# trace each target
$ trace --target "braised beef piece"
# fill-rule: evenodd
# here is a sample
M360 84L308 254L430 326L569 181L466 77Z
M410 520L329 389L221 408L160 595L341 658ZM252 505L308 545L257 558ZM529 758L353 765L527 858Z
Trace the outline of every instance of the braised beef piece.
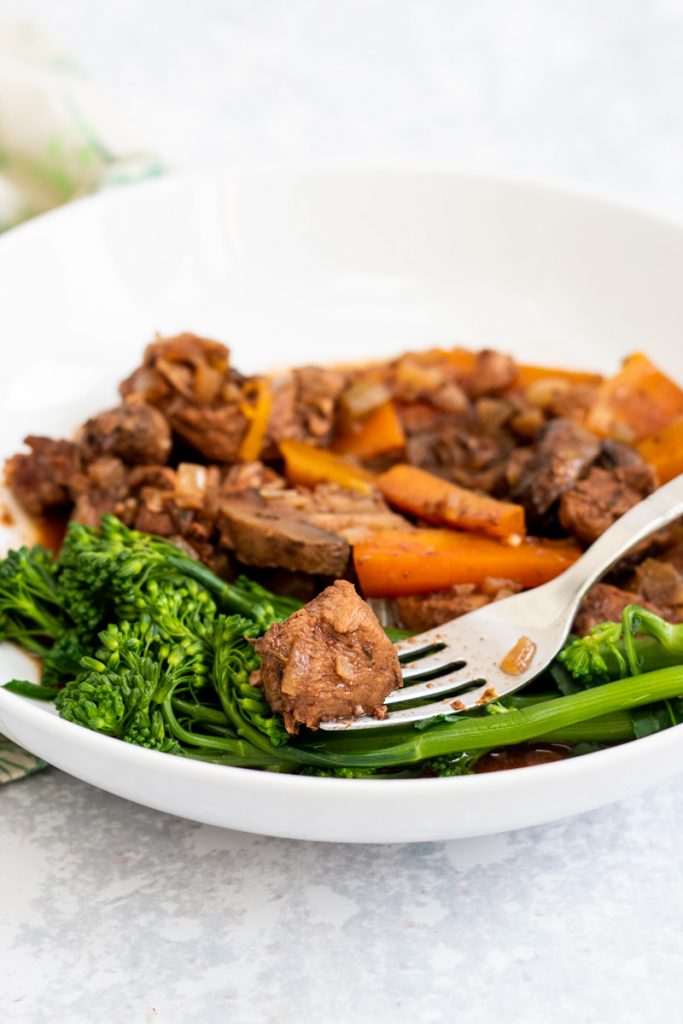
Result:
M595 401L598 387L591 384L581 383L579 384L570 384L555 391L545 408L546 414L551 418L559 417L582 422Z
M500 492L505 480L506 466L517 442L507 428L492 435L455 424L441 426L437 431L428 430L417 432L407 438L406 454L408 462L460 485L496 494Z
M366 494L334 484L321 482L311 488L290 488L277 492L261 488L261 495L268 495L270 500L284 505L317 527L340 535L352 545L366 539L378 530L410 528L407 520L397 513L391 511L379 493Z
M604 622L619 622L626 606L630 604L637 604L647 608L659 614L660 609L645 600L641 594L606 583L598 583L591 588L582 600L573 625L573 631L580 636L584 636L594 627Z
M599 467L593 467L585 478L563 494L560 502L559 517L561 527L587 545L593 543L613 522L655 489L656 483L653 470L644 463L636 466L609 471Z
M216 516L220 532L220 542L235 552L236 557L245 564L266 567L278 567L320 575L342 576L347 572L351 545L381 529L408 528L407 520L390 510L379 494L365 494L332 484L321 483L312 488L289 488L274 473L262 488L233 490L235 475L230 471L221 487L216 504Z
M465 390L473 397L477 397L488 394L501 392L510 387L514 382L517 376L517 367L512 357L490 349L486 349L477 353L473 372L464 383Z
M386 715L385 699L389 692L402 685L401 670L396 652L367 603L360 598L350 583L339 580L282 623L274 625L254 644L262 662L252 681L262 686L267 700L273 710L282 714L286 730L296 733L302 725L315 730L323 721L337 718L352 718L368 714L380 719Z
M144 464L159 465L165 464L171 452L171 433L167 420L156 408L141 401L136 401L121 405L89 419L82 428L79 437L83 458L87 461L103 456L115 456L130 465Z
M631 586L643 599L664 610L664 617L671 621L679 621L683 613L683 574L673 563L650 557L637 566L632 578Z
M236 401L214 407L200 407L188 402L181 396L175 396L165 405L164 412L175 433L177 434L203 457L210 461L225 463L233 462L238 458L239 450L248 428L248 422L243 413L240 403Z
M675 567L679 572L683 574L683 520L678 520L676 524L670 530L668 536L658 552L658 557Z
M642 455L632 446L620 441L610 439L602 441L599 457L597 461L597 465L608 470L641 468L645 465Z
M39 516L53 509L69 507L72 503L71 488L81 472L81 461L78 446L70 441L55 440L45 437L31 435L25 438L25 443L32 450L28 454L18 453L7 460L5 467L6 484L22 507L31 515Z
M225 473L221 487L222 493L237 493L247 490L278 490L286 487L286 482L283 477L270 467L259 461L237 463L229 468Z
M217 462L232 462L237 459L240 446L248 429L249 421L244 412L245 397L242 388L245 379L229 366L229 349L216 342L187 333L168 339L159 340L146 347L143 365L121 384L120 390L123 397L130 400L134 397L158 408L164 415L174 432L207 460Z
M290 374L275 382L268 435L273 453L277 451L275 445L281 440L301 440L325 446L331 439L335 421L336 403L346 384L345 374L335 370L312 366L306 366L292 370Z
M241 382L243 378L229 368L229 350L222 344L187 332L170 338L159 339L146 346L143 358L143 364L120 384L121 395L125 398L133 396L158 407L175 395L181 395L190 402L200 405L209 405L222 397L227 399L231 384Z
M535 448L532 453L513 465L516 479L510 491L511 500L523 503L531 522L541 519L549 512L561 496L572 488L600 454L600 440L581 426L566 419L557 419L550 422L539 434Z
M441 591L423 595L398 597L395 602L398 615L403 627L415 632L420 632L433 628L477 609L489 603L491 598L479 592L474 584L460 584L447 591Z
M398 597L395 602L396 610L403 628L418 632L434 628L462 615L466 614L494 601L507 597L519 592L522 588L516 581L491 578L479 585L471 584L458 584L447 590L421 595Z
M512 358L490 350L485 350L477 354L473 371L464 372L446 358L439 359L438 353L429 361L414 355L406 355L392 364L390 380L396 400L396 408L406 435L406 457L408 462L464 486L480 489L493 494L505 493L505 465L520 439L514 424L524 405L519 396L508 397L507 390L518 374ZM531 436L523 431L532 425L521 422L521 436ZM537 423L532 430L532 435L539 428Z
M94 460L84 468L84 472L72 485L71 492L75 503L71 515L72 520L94 527L98 527L102 514L113 514L130 526L135 512L136 501L131 498L127 469L121 459L111 456L104 456Z
M256 492L249 492L240 498L228 498L221 501L218 522L221 544L234 552L238 560L248 565L285 568L317 575L342 576L346 571L350 556L350 545L342 537L313 525L287 509L262 500Z

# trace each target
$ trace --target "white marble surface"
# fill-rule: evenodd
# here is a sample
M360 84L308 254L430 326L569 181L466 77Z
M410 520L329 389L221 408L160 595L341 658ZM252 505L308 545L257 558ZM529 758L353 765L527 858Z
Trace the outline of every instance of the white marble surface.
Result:
M0 991L4 1019L13 1024L128 1022L263 1024L362 1024L387 1017L399 1024L450 1022L663 1022L680 1020L683 791L676 782L608 809L552 826L484 840L384 848L308 845L223 832L142 809L51 771L0 789ZM347 0L343 2L183 0L0 0L0 15L22 16L48 29L129 108L143 133L170 164L339 161L363 163L440 162L577 183L642 203L665 214L683 216L683 4L678 0L552 3L497 0Z

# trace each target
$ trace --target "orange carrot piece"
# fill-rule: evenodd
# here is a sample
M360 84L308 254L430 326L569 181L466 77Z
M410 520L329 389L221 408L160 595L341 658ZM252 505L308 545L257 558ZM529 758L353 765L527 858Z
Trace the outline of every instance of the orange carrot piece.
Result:
M656 471L660 484L663 484L683 473L683 417L658 432L650 435L638 443L637 447L639 452Z
M654 366L647 357L641 354L635 354L626 359L621 370L601 385L595 401L586 418L586 427L600 436L635 443L667 427L683 415L683 390L673 381Z
M514 385L516 387L525 388L539 380L549 379L560 380L571 385L585 384L598 386L603 382L603 375L586 371L579 371L552 367L548 367L529 364L517 364L517 378Z
M251 421L239 449L239 457L241 461L255 461L259 458L268 427L272 405L272 387L270 381L264 377L254 383L256 398L253 406L244 406L243 411Z
M372 493L374 478L373 474L331 451L294 440L279 441L279 447L285 461L286 475L290 482L311 487L320 482L330 482L366 493Z
M514 546L489 538L447 530L380 531L354 547L354 564L361 588L366 597L391 597L420 594L446 589L457 584L468 583L481 584L488 576L514 580L528 588L547 582L569 567L582 553L574 542L527 539Z
M369 458L405 447L405 434L393 402L389 401L379 406L356 424L351 424L338 435L333 446L335 451L341 454L353 455L359 458Z
M498 500L466 489L418 468L405 464L399 464L378 476L376 482L388 502L400 509L435 525L459 528L501 538L525 533L525 514L522 506Z

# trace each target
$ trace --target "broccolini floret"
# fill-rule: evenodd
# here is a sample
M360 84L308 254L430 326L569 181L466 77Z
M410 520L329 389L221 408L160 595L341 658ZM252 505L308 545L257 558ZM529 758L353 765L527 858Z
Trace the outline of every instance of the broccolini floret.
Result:
M276 597L254 582L243 578L227 584L170 542L129 529L112 516L105 516L100 530L72 523L58 561L39 547L13 552L0 562L0 637L13 640L44 659L43 688L18 679L7 685L14 693L48 699L56 692L57 710L67 720L136 745L225 765L344 778L410 778L422 775L466 775L485 752L499 746L546 738L558 742L616 742L677 723L683 715L683 625L675 627L637 606L627 607L621 624L605 624L566 647L560 658L562 671L572 675L578 691L561 697L516 697L483 713L444 716L418 728L407 726L360 732L286 734L281 718L270 709L252 674L260 663L252 641L299 606L293 599Z
M637 605L630 605L625 608L620 623L603 623L593 628L586 636L575 639L560 652L558 660L574 679L588 687L665 667L683 663L683 624L670 624L659 616Z
M57 564L52 554L40 546L31 548L23 547L18 550L10 551L0 563L0 639L11 640L31 652L43 656L72 624L65 608L57 585Z

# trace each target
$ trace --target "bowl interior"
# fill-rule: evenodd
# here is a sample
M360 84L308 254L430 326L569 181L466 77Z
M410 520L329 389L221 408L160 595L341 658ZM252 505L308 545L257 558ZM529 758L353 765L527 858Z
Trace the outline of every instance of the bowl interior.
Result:
M624 354L641 349L682 380L683 232L677 227L615 205L538 187L447 173L286 173L267 175L212 174L163 180L86 200L26 225L0 240L2 375L0 382L0 455L17 450L25 433L68 434L90 414L114 402L118 381L138 363L143 346L156 334L192 330L229 343L236 367L249 371L295 363L376 358L408 348L455 344L500 347L526 360L613 371ZM346 795L335 796L343 822L334 828L308 814L312 780L288 779L285 786L303 818L288 831L274 803L285 782L265 775L253 782L264 800L261 818L239 816L239 801L216 823L313 838L365 838L435 838L511 827L507 792L521 792L531 772L502 773L493 781L455 779L433 788L457 803L458 795L479 784L501 796L465 821L408 823L377 825ZM68 732L69 751L59 754L65 724L45 710L0 693L0 726L68 770L133 799L140 796L134 766L130 786L91 769L90 744L102 738ZM581 809L616 795L607 752L590 757L595 767L583 799L564 810ZM162 787L167 757L151 755L162 776L156 806L216 822L203 798L177 803ZM673 762L671 743L682 744L676 731L656 738L649 779ZM515 824L564 813L521 796ZM555 778L586 777L576 760L552 766ZM0 677L18 674L14 654L0 649ZM217 785L235 791L234 770L201 766L222 776ZM0 535L2 544L15 543L24 528L20 521ZM123 744L115 744L112 765L132 755ZM334 794L349 794L358 788L347 781ZM387 797L374 787L373 799L387 806ZM600 770L610 782L601 789L595 779Z

